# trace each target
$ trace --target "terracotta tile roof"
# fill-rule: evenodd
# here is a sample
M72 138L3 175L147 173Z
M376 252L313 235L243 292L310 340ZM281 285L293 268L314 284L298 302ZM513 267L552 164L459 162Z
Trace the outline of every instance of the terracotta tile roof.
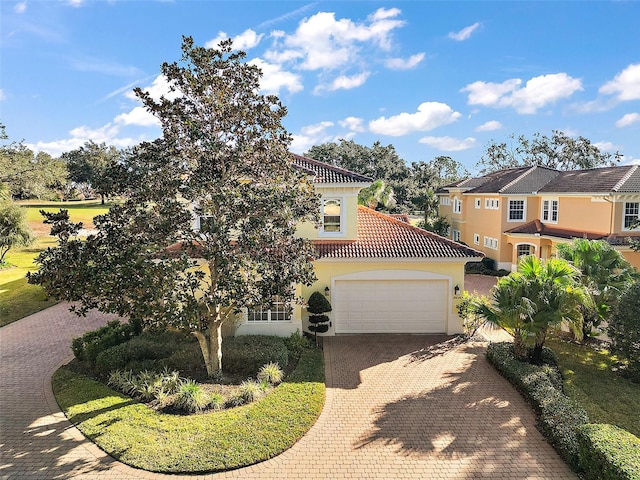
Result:
M338 167L309 158L294 154L292 154L294 166L306 172L310 175L314 176L313 183L372 183L372 179L363 175Z
M314 242L318 255L318 259L326 258L456 258L481 257L485 254L435 234L413 226L390 216L370 209L363 206L358 206L357 215L358 228L357 233L358 239L353 241L335 240L318 240Z
M410 224L410 219L408 215L406 214L389 214L389 216L396 219L404 222L405 223Z
M548 193L607 193L620 191L627 192L640 192L640 183L637 175L633 175L637 169L637 166L616 166L582 170L566 171L562 172L538 191Z
M545 236L553 236L553 237L569 239L574 238L586 238L591 240L604 239L609 234L594 232L588 232L580 230L576 230L561 228L543 223L538 219L532 221L505 231L505 234L513 233L518 234L525 234Z

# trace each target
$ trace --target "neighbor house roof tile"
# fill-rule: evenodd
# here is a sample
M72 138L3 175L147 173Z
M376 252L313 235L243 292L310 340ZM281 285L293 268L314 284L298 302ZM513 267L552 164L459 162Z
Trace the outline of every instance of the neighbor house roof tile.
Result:
M390 216L362 206L358 206L357 215L357 240L315 240L314 244L318 253L318 258L358 258L362 259L371 258L458 258L481 257L485 254L425 230L413 226Z
M637 168L636 166L617 166L615 167L608 167L560 172L560 174L539 190L542 193L607 193L619 191L635 191L633 190L619 190L624 187L625 180L629 180L629 188L635 184L636 192L640 191L639 186L638 178L632 175Z
M338 167L309 158L293 154L294 166L313 176L313 183L369 183L373 180L366 176Z
M540 236L549 236L568 239L575 238L585 238L593 240L600 239L604 239L609 234L596 232L589 232L581 230L576 230L557 227L544 224L538 219L532 221L505 231L504 233L539 235Z

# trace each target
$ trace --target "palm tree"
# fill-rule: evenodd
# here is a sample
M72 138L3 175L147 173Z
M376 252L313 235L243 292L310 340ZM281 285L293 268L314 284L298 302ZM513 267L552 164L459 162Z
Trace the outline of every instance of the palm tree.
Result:
M396 203L392 187L386 184L384 180L380 179L374 181L370 186L362 189L358 196L358 204L366 206L374 210L378 205L382 205L385 210L390 210L396 206Z
M516 272L502 278L493 289L491 303L483 307L478 305L479 312L489 321L498 325L514 336L514 352L519 359L525 359L528 346L533 345L531 359L532 363L541 363L542 351L549 328L562 324L568 325L579 339L582 333L582 315L580 306L590 302L587 291L579 281L579 271L564 259L550 259L545 262L534 256L526 256L521 258Z
M621 294L635 281L639 278L638 273L632 265L625 260L623 256L606 242L602 241L583 239L576 239L569 244L558 244L558 256L569 261L581 272L580 280L587 290L593 301L591 307L583 306L582 311L584 319L583 334L589 336L598 333L596 329L603 321L607 321Z

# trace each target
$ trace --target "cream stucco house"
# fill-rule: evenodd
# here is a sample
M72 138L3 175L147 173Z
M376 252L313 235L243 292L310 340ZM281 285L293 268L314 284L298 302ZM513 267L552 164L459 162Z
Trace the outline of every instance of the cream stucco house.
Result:
M480 252L410 225L402 216L386 215L358 205L357 198L360 189L371 184L371 179L353 172L294 154L294 164L310 176L320 197L321 227L303 223L298 229L298 234L312 240L317 253L314 263L317 280L311 287L297 286L298 292L306 300L315 290L325 294L332 305L330 328L326 335L349 333L442 333L453 334L462 332L462 323L456 313L455 305L464 288L464 265L469 261L477 261L483 256ZM294 306L292 313L286 306L277 304L270 310L246 310L234 334L262 334L287 336L297 330L308 331L307 312L302 306Z
M640 269L640 254L631 250L627 240L640 234L634 225L640 216L640 166L622 166L570 171L559 171L539 166L530 166L497 171L481 177L471 178L443 187L438 193L440 214L447 217L451 223L450 238L463 242L497 261L498 268L514 270L520 256L533 254L543 259L555 256L557 244L576 238L600 239L608 242L618 249L631 264Z

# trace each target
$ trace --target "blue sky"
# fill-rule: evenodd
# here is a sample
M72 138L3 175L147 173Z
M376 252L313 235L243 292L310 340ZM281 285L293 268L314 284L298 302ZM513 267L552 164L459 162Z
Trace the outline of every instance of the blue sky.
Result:
M301 153L316 144L346 138L368 146L377 140L394 146L407 163L449 154L473 171L489 140L507 141L511 134L551 133L556 128L572 136L583 135L606 151L621 151L624 163L640 163L640 2L481 2L355 1L351 2L133 1L1 1L0 6L0 118L12 140L23 139L32 149L58 155L92 140L122 147L158 137L159 127L130 92L137 85L159 97L167 87L158 75L161 62L179 60L181 35L191 35L198 45L215 45L221 38L234 37L236 47L247 50L247 59L263 68L262 90L279 95L289 112L284 124L294 137L291 151Z

